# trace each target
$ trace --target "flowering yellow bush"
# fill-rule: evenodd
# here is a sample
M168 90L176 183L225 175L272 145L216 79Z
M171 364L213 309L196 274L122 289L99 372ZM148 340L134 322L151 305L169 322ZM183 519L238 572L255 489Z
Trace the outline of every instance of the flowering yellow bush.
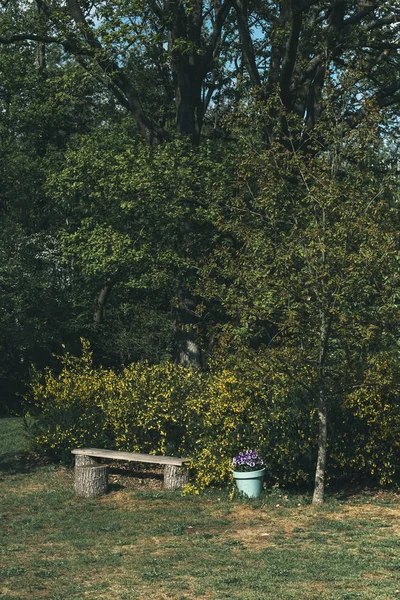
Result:
M400 406L399 402L400 388L400 372L398 360L388 353L384 352L368 357L362 385L357 387L346 399L344 406L350 409L356 420L361 424L364 435L356 441L354 449L354 462L372 475L376 477L381 485L390 485L399 481L400 461Z
M87 445L160 454L174 454L189 457L197 479L193 489L199 490L211 485L218 485L229 480L232 456L248 444L257 447L267 459L270 475L288 481L303 481L308 478L307 469L298 467L307 452L306 436L293 446L293 437L287 430L294 424L293 411L287 404L282 382L278 385L275 376L274 391L255 373L247 377L231 368L218 368L214 365L205 373L168 362L156 365L141 363L133 364L119 372L102 368L93 369L90 347L84 341L82 358L77 358L67 354L62 359L62 371L57 375L48 370L41 376L37 373L32 381L29 401L31 413L35 417L31 432L36 449L44 451L62 459L68 459L72 448ZM295 426L297 432L301 426L297 420ZM309 415L304 421L310 423Z
M31 383L30 395L27 399L30 412L35 418L31 427L31 431L36 449L45 451L62 459L67 459L72 448L87 445L88 443L101 445L106 442L104 423L104 415L101 405L101 401L105 380L115 377L112 372L104 372L92 370L92 356L87 342L83 342L83 353L82 358L76 358L67 353L63 360L63 368L58 376L47 369L42 377L39 373L34 373Z
M69 461L72 448L90 445L114 449L189 457L195 479L187 490L192 492L229 482L232 457L245 448L256 448L264 458L269 479L281 483L306 483L312 480L315 462L316 428L313 405L302 386L296 385L279 367L279 358L271 354L266 361L243 363L240 367L211 365L207 373L166 362L161 364L135 363L119 372L102 368L93 368L89 345L84 341L82 358L76 358L68 354L63 357L61 372L57 375L49 371L33 377L29 402L34 424L31 431L35 448ZM377 475L385 484L395 481L397 444L394 438L399 421L399 409L389 392L393 376L388 370L388 363L381 359L372 364L365 376L365 383L346 399L347 422L358 426L350 435L340 418L330 449L330 464L348 477L353 472ZM299 377L302 381L311 380L312 375L305 366ZM370 429L368 439L364 437L365 427Z
M157 365L150 365L146 363L137 363L126 368L117 376L114 387L104 390L102 402L106 426L111 436L112 442L118 449L164 454L176 454L182 452L182 440L188 399L192 396L201 376L191 370L168 362Z

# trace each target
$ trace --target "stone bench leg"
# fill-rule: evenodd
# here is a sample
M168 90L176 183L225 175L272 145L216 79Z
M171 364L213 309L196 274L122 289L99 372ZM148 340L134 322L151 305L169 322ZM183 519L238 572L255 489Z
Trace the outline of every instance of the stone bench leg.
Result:
M99 460L93 457L86 455L82 455L78 454L76 455L75 456L75 467L80 466L88 466L93 465L91 466L97 465L99 464Z
M174 490L180 488L189 481L189 470L185 467L174 466L170 465L166 465L164 469L164 490Z
M75 466L75 492L77 496L88 498L99 496L107 493L108 489L108 469L106 465L84 465L84 466Z

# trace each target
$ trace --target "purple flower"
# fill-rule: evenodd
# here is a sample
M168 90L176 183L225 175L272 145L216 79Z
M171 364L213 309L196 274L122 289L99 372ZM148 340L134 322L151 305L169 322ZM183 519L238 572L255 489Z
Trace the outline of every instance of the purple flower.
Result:
M264 467L264 462L262 458L258 455L257 451L249 450L251 449L240 452L232 461L232 467L234 471L242 472L259 470Z

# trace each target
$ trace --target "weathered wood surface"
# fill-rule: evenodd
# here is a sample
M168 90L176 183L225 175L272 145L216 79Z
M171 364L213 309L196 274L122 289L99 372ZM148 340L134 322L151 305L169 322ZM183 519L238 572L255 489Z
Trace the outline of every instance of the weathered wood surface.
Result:
M157 455L153 455L118 451L93 448L72 449L72 454L79 456L83 455L89 457L94 457L117 460L165 465L176 466L180 467L189 460L187 458L183 458Z
M99 496L107 493L108 489L108 467L105 465L87 465L83 466L75 466L75 491L76 495L87 498Z
M166 465L164 469L164 490L174 490L180 488L189 481L189 473L188 468L171 465Z

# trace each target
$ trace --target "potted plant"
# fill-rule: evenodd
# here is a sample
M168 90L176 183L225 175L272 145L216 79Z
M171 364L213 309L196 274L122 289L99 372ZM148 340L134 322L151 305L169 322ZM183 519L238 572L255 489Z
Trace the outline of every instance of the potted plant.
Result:
M238 490L248 497L253 498L257 497L261 494L265 473L265 468L263 459L259 456L257 452L253 450L246 450L239 453L232 461L232 471Z

